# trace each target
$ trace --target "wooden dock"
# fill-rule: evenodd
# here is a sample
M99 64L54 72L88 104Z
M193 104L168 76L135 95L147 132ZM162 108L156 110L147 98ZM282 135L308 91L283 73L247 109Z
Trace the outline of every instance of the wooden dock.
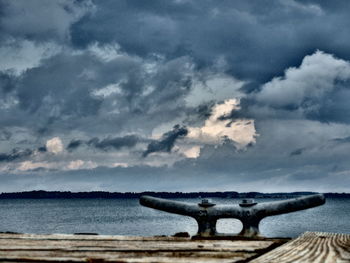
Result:
M228 240L196 240L186 237L140 237L93 235L73 235L53 234L49 235L15 234L4 233L0 234L0 262L106 262L210 262L250 262L255 263L270 262L350 262L350 235L307 232L295 240L279 239L241 240L235 238Z
M286 262L317 262L321 263L328 262L332 263L333 262L350 262L350 235L346 234L338 234L319 232L307 232L299 237L251 261L253 263L263 263L268 262L273 263Z

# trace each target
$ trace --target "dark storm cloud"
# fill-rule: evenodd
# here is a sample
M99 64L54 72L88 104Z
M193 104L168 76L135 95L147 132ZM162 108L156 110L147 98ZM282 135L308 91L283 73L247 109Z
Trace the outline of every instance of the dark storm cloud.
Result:
M208 104L204 104L200 105L196 108L195 109L195 114L196 114L198 118L202 119L206 119L210 117L212 113L212 108L214 105L214 103L210 103Z
M66 148L68 151L72 151L77 149L78 148L83 144L86 143L82 140L74 139L73 141L72 139L69 143Z
M33 151L29 149L20 150L18 149L14 149L9 153L0 153L0 162L11 162L16 160L19 159L25 158L31 156L33 153Z
M13 37L28 37L33 40L48 39L51 31L62 35L68 32L75 48L85 48L98 42L101 46L119 44L122 51L132 55L136 54L140 58L124 56L114 61L102 62L81 49L81 54L73 56L67 52L45 60L41 66L28 70L20 81L3 75L3 90L16 90L15 95L19 102L18 107L26 112L14 112L6 122L20 121L26 123L29 114L35 118L30 122L40 134L49 134L54 131L71 129L74 125L93 131L94 127L87 127L91 117L101 114L97 119L99 128L107 131L115 127L102 119L104 114L113 110L111 103L117 99L118 110L123 114L114 117L113 123L125 123L134 128L138 120L132 122L128 121L151 111L156 117L150 116L147 121L142 122L144 127L149 124L149 128L153 127L167 119L177 117L184 112L180 100L189 91L192 81L190 76L186 76L186 63L192 60L198 65L198 69L213 65L220 57L226 61L225 72L250 81L242 90L249 92L260 88L260 84L274 76L282 74L284 69L298 64L305 55L317 49L322 49L345 58L350 57L346 50L347 35L331 28L345 28L348 22L344 12L346 3L337 2L331 7L323 3L290 1L251 1L222 2L219 6L215 1L204 1L199 4L193 1L179 1L155 2L145 5L137 1L113 1L95 2L96 8L94 14L89 11L92 5L91 1L66 2L62 5L49 4L49 8L64 18L68 14L72 16L66 24L54 24L50 19L32 14L21 17L13 15L28 6L35 11L41 8L38 1L29 1L23 6L18 2L1 1L12 11L4 12L2 26ZM155 54L163 55L165 60L151 78L145 77L142 59L148 59ZM92 91L120 81L121 94L105 98L91 96ZM339 105L332 112L332 116L326 116L330 110L309 113L310 118L346 118L344 114L338 114L345 106L345 99L343 104ZM330 41L320 41L334 32L338 32L337 45ZM32 34L33 26L38 21L51 21ZM145 89L151 85L156 88L145 96ZM313 38L309 37L311 31Z
M267 81L276 75L282 74L285 68L296 65L305 55L319 49L350 59L350 53L347 46L350 36L337 28L348 28L350 24L347 12L350 8L350 4L343 1L338 1L331 5L318 1L310 1L306 3L302 1L223 1L219 4L215 1L206 0L200 3L193 1L154 1L150 4L145 5L138 1L107 1L95 3L99 6L94 16L83 18L72 26L72 40L75 46L85 46L97 40L106 43L116 41L128 52L142 56L146 56L153 53L165 54L168 58L181 56L190 54L200 66L212 65L221 55L228 61L227 71L240 78L252 80L262 83ZM328 39L337 39L337 41L328 41Z
M43 153L47 152L47 147L45 146L41 146L37 148L37 151L41 153Z
M181 100L189 91L191 83L191 61L187 56L168 61L153 59L147 60L123 54L112 60L104 60L91 50L78 53L64 52L43 61L42 65L26 70L21 77L13 80L15 89L8 98L11 107L6 109L0 122L7 125L28 127L41 135L46 135L61 131L65 132L78 129L100 133L108 133L112 130L119 131L125 128L141 128L149 130L170 118L175 118L184 113L185 109ZM118 85L118 91L112 91L111 94L104 95L104 90L108 89L108 85ZM144 72L148 62L153 69L151 73ZM105 47L97 47L98 52L103 52Z
M217 119L221 121L228 120L234 120L236 119L244 116L244 112L240 109L241 110L234 109L236 110L232 110L229 114L225 114L217 118Z
M1 130L0 133L0 141L6 141L10 139L12 135L12 133L6 130Z
M188 134L188 131L186 127L180 127L179 125L175 125L172 130L163 134L161 139L158 141L154 141L150 143L147 147L147 150L143 153L143 157L145 157L152 153L157 152L170 152L174 146L175 143L177 139L184 137Z
M47 150L46 146L41 146L33 150L28 148L26 149L20 149L16 148L12 149L9 153L0 153L0 162L10 162L27 158L33 156L36 152L39 153L45 153L48 151ZM25 143L25 141L21 142L19 143Z
M101 102L98 98L91 97L88 91L95 85L100 84L93 81L89 81L83 76L79 78L79 74L81 74L90 67L95 67L102 66L100 62L87 56L80 56L74 57L67 54L63 54L46 61L45 66L35 68L27 71L21 80L18 84L17 89L18 98L20 103L19 105L21 109L34 113L40 110L49 111L48 115L53 118L63 115L70 115L75 114L82 117L88 115L96 113Z
M291 156L295 156L300 155L306 150L304 148L300 148L298 149L297 149L291 152L290 155Z
M29 0L25 1L15 0L0 0L0 27L2 34L1 38L10 37L16 37L42 41L49 40L63 41L69 39L69 29L71 25L85 15L93 12L94 7L90 0L78 1L69 1L65 0L59 1L50 1L44 2L36 0Z
M4 150L0 157L5 172L9 162L33 157L33 168L45 162L48 167L62 164L62 171L39 170L44 176L25 177L17 174L13 179L6 178L7 185L32 188L44 186L51 188L90 190L94 187L113 190L148 189L198 188L209 189L239 188L244 183L250 183L245 189L256 188L255 183L276 189L280 183L289 187L303 181L302 187L315 187L315 183L304 180L319 178L320 184L329 185L336 181L333 177L347 181L349 144L348 140L350 117L349 110L350 90L347 61L350 61L349 34L344 28L350 28L349 12L350 1L298 1L294 0L212 1L133 1L80 1L0 0L0 54L11 61L23 56L13 67L20 66L18 73L0 62L0 126L9 133L0 133L1 149L11 149L16 142L39 143L57 136L62 143L69 142L66 148L72 154L36 154L48 152L45 146L25 146L26 150ZM142 164L153 158L141 158L130 150L139 143L148 143L143 157L155 152L171 152L177 140L186 137L189 128L178 126L163 135L161 139L152 141L147 140L155 129L174 122L198 129L213 113L214 105L237 95L234 91L224 92L220 89L208 89L204 102L199 94L207 88L205 80L216 74L245 82L240 89L240 108L220 117L217 121L248 119L254 123L258 135L255 143L241 150L230 140L223 140L217 145L193 142L201 150L198 158L186 158L166 167L151 167ZM172 157L176 160L183 153L175 152L156 158L156 165L169 164ZM123 168L92 167L98 165L130 165ZM199 102L195 106L188 96L192 91ZM69 171L69 169L79 169L79 162L92 169ZM107 153L115 150L121 153L117 158ZM84 147L100 151L78 151ZM302 63L306 55L309 63ZM291 71L298 75L286 74Z
M336 138L331 141L333 141L341 144L346 143L350 143L350 136L342 138Z
M203 122L209 118L211 116L212 112L212 108L213 108L215 104L213 101L209 101L211 102L203 103L195 107L188 107L188 109L186 111L186 118L184 121L184 123L190 126L192 125L196 125L201 122Z
M98 67L102 65L100 61L86 55L77 56L73 56L66 54L60 54L48 60L42 65L35 68L29 69L18 79L14 80L15 90L11 95L14 102L8 109L3 109L1 123L10 126L18 126L27 127L38 132L40 134L46 134L55 129L58 131L64 129L76 122L77 116L82 120L87 116L96 114L101 104L101 99L91 96L89 90L104 85L101 79L95 81L84 76L84 69L88 70L92 67ZM104 68L106 72L104 79L109 82L108 74L108 70ZM61 121L58 125L57 121Z
M5 94L6 94L14 89L15 85L15 79L14 77L10 75L0 71L0 91L1 91Z
M133 147L138 143L139 139L137 136L133 135L128 135L123 137L107 138L101 140L98 138L94 138L88 141L87 144L101 150L107 151L112 149L116 150L120 149L124 147Z
M80 146L85 145L101 150L105 151L114 150L118 150L124 147L129 148L134 147L140 140L139 136L133 135L125 135L127 136L119 137L109 137L102 139L100 139L96 137L89 140L77 140L77 139L70 141L66 148L69 151L73 151L79 148Z

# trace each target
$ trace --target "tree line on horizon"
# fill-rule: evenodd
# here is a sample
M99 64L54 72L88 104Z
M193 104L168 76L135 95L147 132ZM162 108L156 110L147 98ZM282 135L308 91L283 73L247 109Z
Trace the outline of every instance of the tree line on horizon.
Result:
M101 191L81 192L59 191L53 191L36 190L32 191L1 193L0 195L0 199L57 199L98 198L112 199L133 198L138 198L144 195L148 195L163 198L290 198L305 195L315 194L315 192L309 192L271 193L249 192L240 193L235 191L211 192L157 192L153 191L137 192L109 192ZM350 193L324 193L326 198L339 197L350 198Z

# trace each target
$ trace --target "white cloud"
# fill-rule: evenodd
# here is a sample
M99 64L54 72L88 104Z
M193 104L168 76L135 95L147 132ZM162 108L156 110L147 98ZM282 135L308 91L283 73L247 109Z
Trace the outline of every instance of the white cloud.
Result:
M13 96L7 96L3 98L0 98L0 109L4 109L5 110L10 109L18 105L19 102L17 98Z
M35 169L40 168L45 168L47 169L52 168L57 165L51 163L45 162L40 162L24 161L19 164L18 170L22 171L26 171Z
M100 89L92 91L92 95L95 96L99 97L104 98L108 97L112 95L121 94L122 92L122 90L120 86L122 82L120 82L116 83L110 84Z
M52 153L57 154L63 151L63 144L60 138L58 137L54 137L46 142L46 145L47 151Z
M183 154L188 158L198 158L200 154L200 146L194 146L183 150Z
M238 80L231 76L224 74L211 74L206 72L205 75L207 76L200 76L200 79L194 77L194 82L190 92L185 99L187 106L195 107L203 103L213 101L221 101L226 100L230 98L235 98L239 97L243 95L239 90L244 84L244 82Z
M74 170L82 168L83 164L84 166L84 161L80 160L73 160L75 161L71 161L67 166L67 169L70 170Z
M173 153L177 153L176 157L167 153L158 153L156 162L164 164L164 161L160 162L159 158L164 155L167 159L167 165L184 157L194 159L199 157L201 153L201 147L205 145L221 145L225 140L225 138L232 140L238 149L243 149L249 144L254 144L258 135L255 128L254 120L250 119L237 119L233 120L228 117L234 110L240 110L240 99L228 99L223 102L218 103L213 107L211 116L206 120L202 126L197 127L187 126L188 134L181 140L177 141L172 151ZM152 139L159 140L161 139L163 133L169 130L169 125L173 124L180 123L182 119L177 119L160 126L153 130ZM154 163L148 163L148 165L155 166Z
M206 144L217 144L221 142L225 136L237 143L237 147L241 148L245 147L248 143L255 143L256 137L256 132L254 124L254 120L241 119L233 121L230 119L221 119L219 118L229 114L234 110L239 110L239 99L230 99L225 101L221 104L216 104L212 111L212 115L207 119L202 127L188 127L189 134L188 132L187 138L191 139L198 142Z
M92 169L97 167L98 165L96 163L89 160L90 161L85 161L78 159L79 160L74 160L69 162L66 166L66 169L69 170L87 169Z
M337 82L345 81L350 79L350 66L349 62L336 58L332 55L319 51L318 51L313 54L305 57L299 67L292 67L286 70L283 77L276 77L262 86L262 90L256 95L256 99L260 102L275 107L283 107L288 106L308 108L313 107L318 107L317 103L335 89Z
M294 0L283 0L279 2L287 8L293 9L299 12L302 12L314 15L318 15L319 16L323 14L324 14L324 12L320 6L316 4L306 3L301 3L297 2Z
M109 62L120 57L125 56L125 55L121 53L120 48L120 46L116 43L112 45L113 44L107 44L103 45L96 43L94 43L88 47L88 51L91 52L91 53L102 61L107 62Z
M120 167L125 168L129 166L128 163L122 162L115 162L117 163L113 163L112 167Z

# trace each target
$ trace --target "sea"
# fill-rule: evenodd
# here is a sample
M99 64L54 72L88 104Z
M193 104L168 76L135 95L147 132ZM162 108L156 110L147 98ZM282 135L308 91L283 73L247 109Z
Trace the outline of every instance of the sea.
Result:
M197 225L195 220L189 217L172 214L141 206L138 199L1 199L0 204L0 232L32 233L41 234L61 233L65 234L84 233L94 233L102 235L124 235L139 236L172 235L178 232L188 232L191 236L197 232ZM306 231L315 231L341 233L350 233L350 198L328 198L325 205L292 213L269 217L262 220L260 224L261 234L267 237L295 237ZM240 232L242 225L238 219L220 219L217 225L218 232L230 234L235 234ZM242 199L212 198L211 202L218 204L230 204L239 203ZM258 202L268 202L280 199L263 198L254 200ZM177 199L175 200L197 203L201 200L197 199Z

